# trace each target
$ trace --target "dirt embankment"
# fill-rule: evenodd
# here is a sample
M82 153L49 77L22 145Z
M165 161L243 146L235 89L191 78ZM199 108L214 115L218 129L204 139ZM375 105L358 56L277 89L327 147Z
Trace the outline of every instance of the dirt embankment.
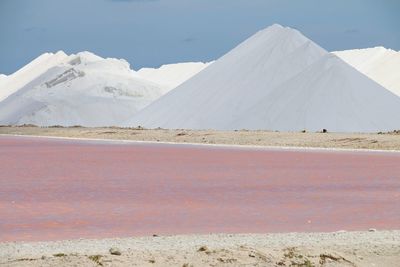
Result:
M102 128L94 128L72 127L68 128L58 127L43 128L37 127L0 127L0 134L32 135L64 137L101 139L129 140L163 142L191 143L212 144L243 145L268 146L306 147L365 149L394 150L400 150L400 132L374 134L352 134L330 133L313 133L254 131L243 130L239 131L190 130L142 129L114 128L116 127Z

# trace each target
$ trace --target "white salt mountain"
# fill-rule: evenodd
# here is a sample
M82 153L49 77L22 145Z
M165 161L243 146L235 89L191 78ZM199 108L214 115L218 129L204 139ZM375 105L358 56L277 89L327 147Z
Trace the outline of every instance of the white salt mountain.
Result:
M0 101L6 98L30 82L35 78L39 76L48 70L48 69L57 65L64 61L68 56L64 52L60 51L54 54L52 53L45 53L35 59L28 64L23 67L19 70L3 79L0 80Z
M33 124L41 126L61 125L66 126L78 125L87 126L118 126L132 116L138 111L162 95L163 91L159 85L143 79L134 72L126 61L115 59L105 59L88 52L84 52L69 56L59 51L56 55L63 55L63 60L52 61L47 55L41 56L25 67L11 76L24 77L16 84L8 81L10 76L6 78L6 84L10 84L11 88L0 84L0 91L7 92L2 95L8 95L0 104L0 124L5 125Z
M296 30L278 25L274 25L257 33L195 76L157 100L141 111L124 125L129 126L140 126L148 127L231 130L238 129L256 129L287 131L319 131L323 129L335 132L373 132L400 129L400 98L359 72L336 56L326 51L305 37Z
M397 95L400 96L400 52L382 47L376 47L374 48L358 49L333 52L335 54L358 70L366 75Z
M150 81L154 82L162 86L165 92L167 92L181 84L211 64L212 62L207 63L199 62L187 62L183 63L180 63L163 65L159 68L143 68L137 71L138 75L143 78Z

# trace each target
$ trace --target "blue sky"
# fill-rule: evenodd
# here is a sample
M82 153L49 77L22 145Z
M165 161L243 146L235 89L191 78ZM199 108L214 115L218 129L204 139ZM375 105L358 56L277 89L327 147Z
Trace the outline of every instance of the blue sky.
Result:
M124 58L136 69L145 66L158 66L162 64L186 61L207 61L216 59L259 30L276 23L299 29L307 36L329 51L370 47L380 45L400 51L400 1L396 0L260 0L0 0L0 73L10 74L42 53L62 50L69 54L87 50L104 57Z

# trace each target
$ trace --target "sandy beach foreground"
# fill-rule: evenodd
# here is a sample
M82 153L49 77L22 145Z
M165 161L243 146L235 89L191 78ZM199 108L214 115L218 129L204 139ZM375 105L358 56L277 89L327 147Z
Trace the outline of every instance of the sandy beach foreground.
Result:
M242 234L232 235L224 234L214 235L162 236L135 238L92 240L85 239L64 241L29 243L0 243L0 266L180 266L184 267L191 266L397 266L400 261L400 231L371 231L360 232L312 233L264 234ZM122 255L113 255L109 252L111 248L115 249L113 253Z

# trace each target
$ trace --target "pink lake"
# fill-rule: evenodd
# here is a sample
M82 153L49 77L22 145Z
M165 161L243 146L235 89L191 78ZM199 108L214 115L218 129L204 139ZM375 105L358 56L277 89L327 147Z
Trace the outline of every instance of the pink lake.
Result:
M400 229L400 153L324 151L238 148L186 145L149 144L67 140L29 137L9 137L1 136L0 144L0 241L36 241L84 238L128 237L132 236L207 233L266 233L271 232L365 230L369 228L386 229Z

